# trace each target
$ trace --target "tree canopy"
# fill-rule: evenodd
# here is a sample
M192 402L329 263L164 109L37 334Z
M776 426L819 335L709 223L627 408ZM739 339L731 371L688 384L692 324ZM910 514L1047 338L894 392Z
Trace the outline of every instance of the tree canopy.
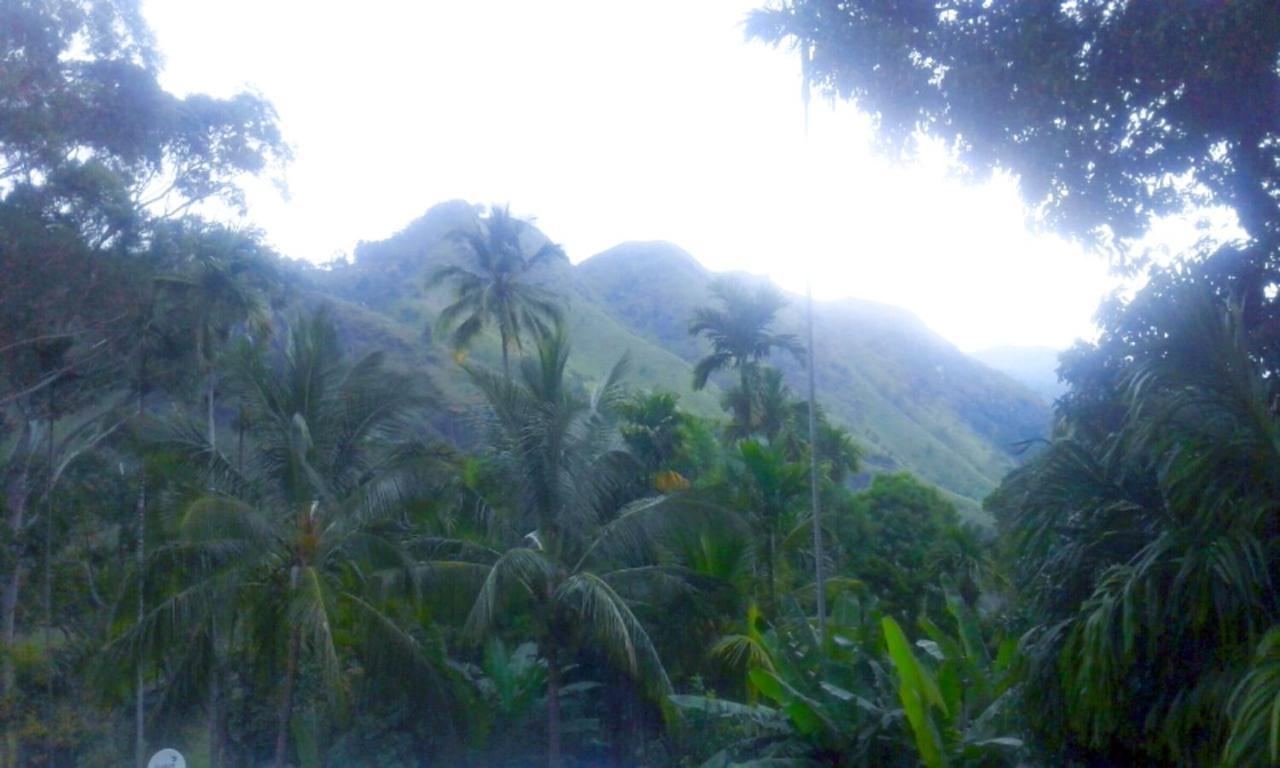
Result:
M748 33L769 42L794 44L803 58L806 79L833 96L850 100L874 119L880 144L894 153L909 154L920 134L942 140L969 171L981 176L998 169L1016 173L1025 199L1045 226L1079 237L1127 242L1144 234L1153 217L1181 212L1191 203L1232 206L1248 234L1267 254L1274 250L1280 226L1276 197L1280 184L1280 18L1270 0L1246 0L1224 4L1155 0L1093 0L1036 2L821 0L788 0L750 15Z
M970 172L1014 171L1042 223L1079 237L1131 244L1153 218L1204 203L1234 207L1250 237L1149 271L1142 290L1103 305L1100 338L1063 356L1067 384L1050 440L1032 443L986 504L995 525L972 525L950 495L901 470L913 457L859 444L912 419L848 421L797 399L771 355L802 350L783 325L786 297L767 284L654 280L665 301L680 295L679 357L625 353L627 334L591 335L612 318L582 283L551 291L563 252L503 206L481 217L465 202L415 226L435 241L401 240L364 265L316 270L276 259L255 231L202 218L203 205L242 207L244 178L270 174L289 157L270 106L256 95L176 97L159 87L157 54L135 1L14 0L0 8L0 768L138 765L159 742L181 744L197 766L516 765L786 766L1263 765L1280 763L1280 317L1276 273L1280 13L1268 2L789 0L752 16L751 33L800 48L807 80L872 112L886 148L906 153L919 135L944 140ZM948 367L926 387L905 367L879 365L840 380L857 409L873 398L921 398L914 419L945 409L934 390L965 388ZM694 410L664 386L693 380L687 399L729 369L737 380ZM872 322L877 343L927 358L892 318ZM623 294L642 276L694 275L683 257L623 275ZM981 451L942 421L927 447ZM378 269L376 296L323 288ZM986 386L970 402L986 416L1017 400ZM493 326L502 356L457 354ZM452 333L446 344L419 332L429 311Z

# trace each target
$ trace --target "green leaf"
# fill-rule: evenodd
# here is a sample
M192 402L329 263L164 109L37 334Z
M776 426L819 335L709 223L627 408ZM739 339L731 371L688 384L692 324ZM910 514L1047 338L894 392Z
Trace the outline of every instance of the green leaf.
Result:
M900 627L892 617L885 616L881 621L888 650L899 677L899 696L914 736L920 759L929 768L940 768L947 765L942 739L929 713L930 703L945 711L945 706L937 687L920 666L911 651L910 646Z
M749 671L748 675L751 682L762 694L778 703L785 703L785 696L782 684L772 672L761 668L754 668Z

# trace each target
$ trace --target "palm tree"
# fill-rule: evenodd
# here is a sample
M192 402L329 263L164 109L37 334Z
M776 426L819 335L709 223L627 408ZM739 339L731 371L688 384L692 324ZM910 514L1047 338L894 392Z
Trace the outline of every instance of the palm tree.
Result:
M166 245L189 253L185 269L179 273L156 277L156 285L172 295L174 304L181 307L182 321L173 324L191 327L193 357L204 379L206 414L210 445L216 449L216 408L217 378L215 370L220 349L226 345L237 328L243 328L245 335L257 339L263 339L269 331L269 320L259 292L252 283L261 283L266 271L256 256L257 243L241 234L221 227L189 231L185 223L174 227L170 235L175 241Z
M734 416L740 424L751 430L753 409L754 375L756 366L776 349L786 350L801 358L803 347L794 335L772 331L777 313L786 304L785 297L770 284L762 284L752 292L740 281L719 278L710 287L722 306L697 308L689 327L690 335L705 335L712 345L712 352L697 363L694 370L693 387L697 390L704 389L711 374L730 367L739 371L741 396L736 401L738 411Z
M525 360L515 381L473 368L467 370L487 401L493 428L494 457L512 483L519 506L515 511L525 535L519 542L500 544L480 566L484 579L465 625L466 634L479 640L504 618L503 605L521 606L547 664L547 715L548 765L555 767L561 762L560 696L562 668L582 643L593 645L658 696L670 691L670 682L651 640L624 595L641 583L650 588L673 582L672 572L646 558L650 551L646 534L671 505L662 499L640 500L608 518L614 489L632 475L634 462L618 445L614 414L624 395L620 383L628 362L620 360L591 395L565 380L570 347L561 326L539 339L536 356Z
M403 496L416 486L425 450L409 439L416 409L423 404L408 379L385 369L378 353L348 364L341 358L336 331L323 313L294 323L278 366L268 365L258 358L233 371L253 413L252 458L242 469L206 441L200 427L173 427L160 443L167 450L207 460L213 468L213 488L188 505L179 520L177 541L149 557L149 570L180 573L179 584L114 644L158 655L181 648L204 647L205 654L182 653L181 658L211 660L215 621L224 633L244 638L250 649L281 651L285 662L275 686L278 693L274 761L279 768L286 764L297 681L303 669L317 673L320 690L341 691L343 684L336 632L353 621L386 651L402 654L405 670L432 668L419 638L396 623L382 605L392 587L411 587L416 573L414 562L386 530Z
M1277 500L1280 496L1280 442L1276 381L1252 352L1240 310L1192 283L1143 308L1155 313L1141 324L1160 332L1132 340L1116 400L1123 419L1108 429L1080 418L1098 410L1066 411L1061 433L1041 456L1009 477L992 500L1018 549L1020 581L1027 585L1036 625L1025 641L1030 657L1032 706L1045 713L1052 744L1116 763L1148 762L1265 764L1276 761L1279 732L1274 714L1280 690L1274 671L1274 638L1263 634L1280 624L1275 561Z
M809 453L808 415L809 407L806 401L796 399L779 369L764 364L757 370L754 382L755 391L747 395L736 385L725 392L722 403L735 417L724 429L724 436L732 442L757 437L781 447L789 461L807 461ZM845 429L830 423L823 409L819 406L815 411L817 458L824 475L837 485L841 484L850 472L857 472L863 451ZM741 403L749 395L753 404L750 408L753 423L747 426L739 421L739 415L747 410Z
M522 349L522 335L542 331L562 319L562 311L553 293L528 281L529 273L539 265L565 257L563 250L556 243L544 243L528 256L522 239L530 225L511 215L508 207L494 206L477 231L458 231L454 236L469 252L470 264L445 266L433 271L428 280L428 288L448 284L452 287L453 301L441 311L436 324L442 329L452 328L451 343L455 350L465 350L490 323L496 325L500 339L504 375L510 378L509 352Z
M850 473L857 473L860 469L863 456L863 449L846 429L828 422L821 408L817 408L818 429L817 440L817 456L831 482L837 486L842 485Z
M798 416L803 416L804 403L795 400L780 370L764 364L753 371L752 389L745 389L740 385L729 388L722 397L722 405L733 417L724 429L724 437L730 441L744 440L755 436L787 445L789 449L798 448L807 442L799 427ZM743 422L743 418L751 418L750 422Z
M189 255L190 262L181 273L156 277L156 284L172 296L171 304L181 307L184 322L174 324L190 325L194 361L203 379L207 436L211 463L217 454L217 422L218 358L238 327L243 329L243 336L256 342L264 340L269 330L269 320L258 292L248 278L262 278L263 270L253 252L259 246L251 239L226 228L190 229L185 221L170 228L172 239L167 245ZM210 682L209 730L210 734L209 762L212 768L219 768L222 763L222 713L220 675L215 672ZM219 645L215 637L213 644L216 665Z
M687 416L679 410L678 396L669 392L656 391L633 397L620 405L619 412L623 419L620 429L622 438L631 454L641 466L646 487L667 488L686 487L689 483L672 466L684 446Z
M599 568L603 564L593 557L570 562L539 548L534 541L508 550L492 562L465 627L466 634L478 640L487 636L503 617L502 606L517 603L528 611L525 618L547 663L547 714L548 766L561 765L560 697L563 666L571 662L579 645L588 644L600 650L657 697L670 693L671 687L664 668L650 637L624 597L629 582L641 577L655 577L659 571L642 571L643 566L628 568Z
M808 474L805 464L789 461L781 447L749 439L741 442L734 462L730 464L727 480L735 507L745 513L755 534L757 546L761 551L756 561L764 564L767 602L771 612L777 609L777 580L778 552L781 539L800 522L795 518L808 491Z

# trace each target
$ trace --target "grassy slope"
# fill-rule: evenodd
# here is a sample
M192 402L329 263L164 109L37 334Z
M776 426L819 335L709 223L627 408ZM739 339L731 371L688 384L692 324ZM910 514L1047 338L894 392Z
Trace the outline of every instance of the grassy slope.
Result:
M848 300L818 305L816 313L819 399L836 420L849 426L873 452L870 464L885 469L905 467L960 497L968 511L975 512L978 502L1018 460L1010 448L1018 441L1043 435L1048 422L1046 406L1025 388L960 353L905 311L869 302ZM693 361L705 350L688 337L684 327L693 308L708 301L708 284L714 276L681 250L667 243L627 243L586 261L576 267L580 277L597 295L602 305L641 335ZM798 296L781 318L782 328L798 333L803 327ZM793 361L783 358L773 361L784 369L796 391L804 391L803 372Z
M450 400L466 404L476 398L460 366L431 326L449 296L446 289L425 290L428 272L458 257L447 233L474 224L475 210L465 203L456 202L439 205L391 239L375 243L363 243L357 248L355 264L331 273L311 273L316 295L326 296L345 320L344 329L356 342L367 339L389 344L395 358L406 358L425 368ZM720 416L718 389L693 393L688 364L676 355L641 338L600 307L577 283L574 269L566 263L542 269L536 277L568 300L567 323L572 339L571 373L588 383L601 377L624 354L630 355L629 385L639 389L663 388L678 393L688 409L705 416ZM501 359L496 334L486 334L469 353L467 361L498 368Z
M838 422L846 424L874 452L869 463L879 469L908 468L953 494L970 513L1016 460L1007 448L1014 441L1043 434L1048 412L1026 389L959 353L907 312L866 302L849 301L819 305L817 345L820 400ZM713 277L689 255L667 243L633 243L618 247L574 267L564 263L543 270L537 278L569 299L568 319L575 352L570 362L573 373L588 382L599 378L625 351L631 355L630 385L641 389L660 388L676 392L690 411L721 418L716 386L695 394L691 389L691 362L706 351L702 341L689 338L686 325L693 308L708 301L707 286ZM425 276L432 269L458 257L447 233L475 223L476 208L454 201L437 206L390 239L358 246L355 264L330 272L310 272L311 300L328 299L353 343L383 346L406 365L422 366L451 401L465 405L476 398L462 371L428 327L446 300L445 292L424 290ZM476 345L470 360L496 367L499 358L496 340L489 338ZM797 391L803 391L800 368L791 360L777 360ZM798 305L783 314L784 327L800 330Z

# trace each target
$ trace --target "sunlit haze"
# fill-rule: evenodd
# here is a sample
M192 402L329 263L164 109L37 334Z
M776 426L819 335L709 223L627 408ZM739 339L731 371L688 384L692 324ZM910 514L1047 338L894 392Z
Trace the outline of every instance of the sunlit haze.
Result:
M711 269L766 273L788 289L802 291L810 278L818 298L858 297L905 307L966 351L1007 344L1061 346L1092 332L1092 310L1114 283L1101 259L1057 238L1028 233L1014 183L1006 178L978 188L948 178L940 160L898 167L870 151L868 125L850 106L813 101L807 135L795 55L744 40L740 22L757 2L664 0L644 3L560 2L313 3L147 0L144 7L166 61L163 81L172 91L226 94L249 87L273 101L296 159L287 171L288 199L264 184L251 188L250 219L284 255L320 262L395 232L435 203L454 198L511 204L514 213L533 218L576 262L626 240L667 240L682 246Z

